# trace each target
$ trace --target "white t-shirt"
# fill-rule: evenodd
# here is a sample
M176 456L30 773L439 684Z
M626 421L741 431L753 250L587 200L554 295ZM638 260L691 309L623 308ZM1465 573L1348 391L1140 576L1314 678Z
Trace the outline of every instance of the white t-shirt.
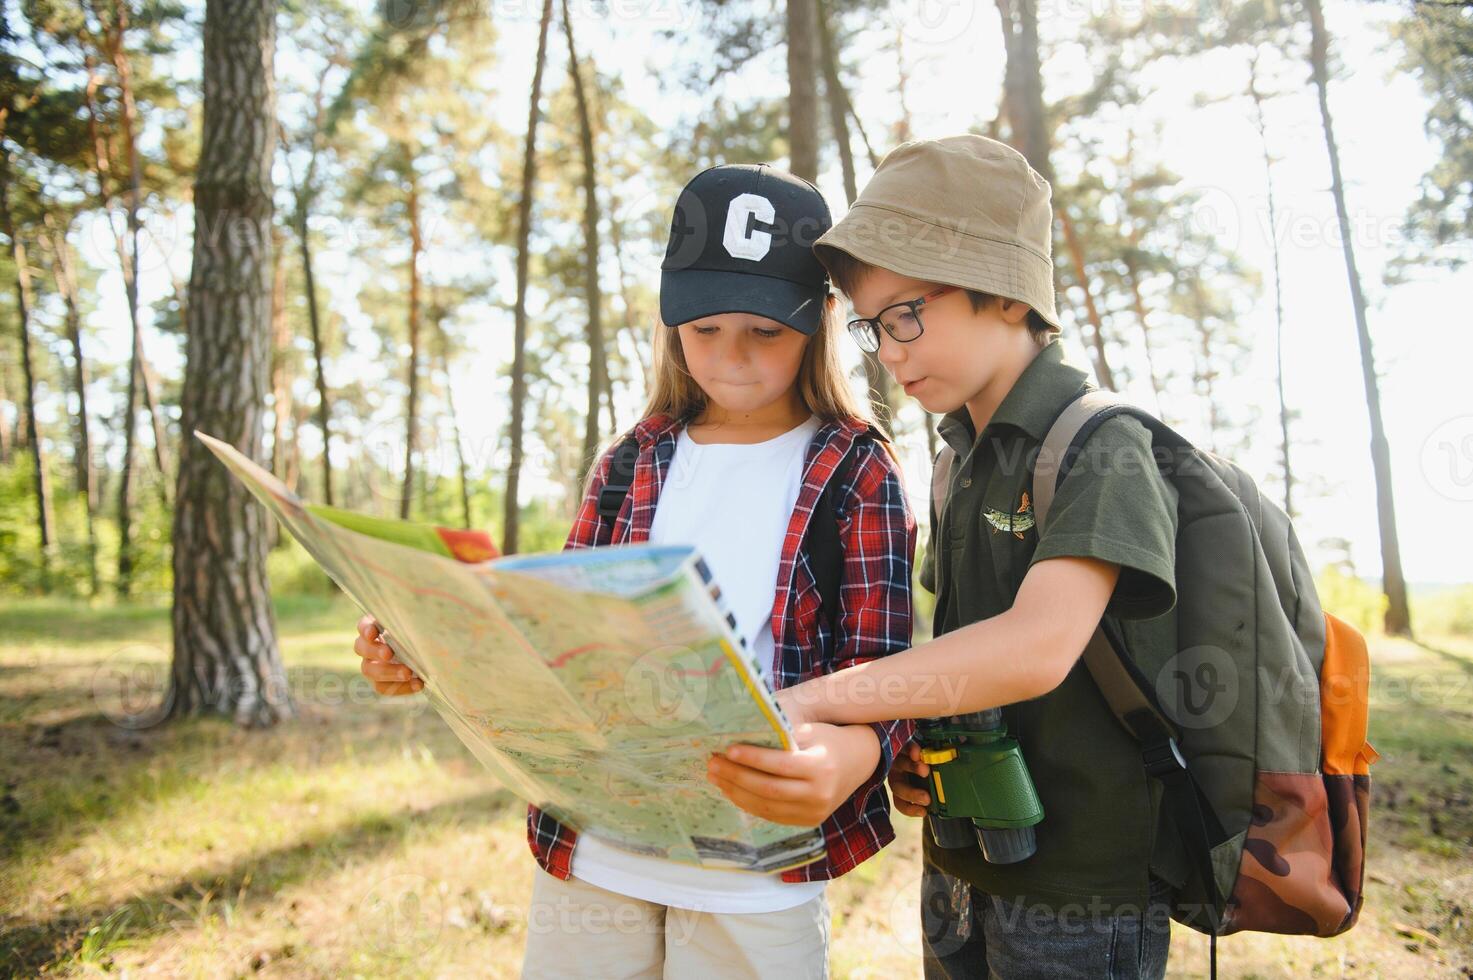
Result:
M812 415L807 421L779 436L758 444L697 444L683 429L658 501L649 536L650 543L694 544L706 561L752 657L763 675L770 677L775 646L772 613L783 539L800 490L806 449L821 423ZM793 908L822 894L826 882L786 883L776 874L709 869L625 851L588 833L578 837L572 857L571 874L589 883L617 893L669 906L718 913L757 913Z

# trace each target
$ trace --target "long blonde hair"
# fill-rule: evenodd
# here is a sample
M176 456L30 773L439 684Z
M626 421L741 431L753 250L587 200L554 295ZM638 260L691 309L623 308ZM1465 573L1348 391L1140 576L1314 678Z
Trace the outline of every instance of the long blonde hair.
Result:
M842 326L837 297L831 292L825 300L818 330L808 338L795 383L804 406L824 423L852 419L868 425L875 424L870 408L853 393L839 356L838 343ZM691 376L686 363L678 330L656 320L649 395L642 413L642 420L658 414L684 420L698 413L706 406L706 395Z

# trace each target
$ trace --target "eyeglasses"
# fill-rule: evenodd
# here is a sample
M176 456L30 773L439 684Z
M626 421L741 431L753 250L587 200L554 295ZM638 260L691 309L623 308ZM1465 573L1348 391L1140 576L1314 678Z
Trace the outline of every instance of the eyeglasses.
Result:
M930 301L958 289L954 286L943 286L918 298L893 304L883 309L874 318L856 318L848 321L847 325L850 335L862 350L873 353L880 349L880 327L897 342L908 343L920 337L924 329L918 311Z

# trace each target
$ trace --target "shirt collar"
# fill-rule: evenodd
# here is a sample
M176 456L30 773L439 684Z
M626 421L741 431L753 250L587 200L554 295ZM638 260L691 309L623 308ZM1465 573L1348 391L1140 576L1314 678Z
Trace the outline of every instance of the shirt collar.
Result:
M1000 425L1009 425L1021 430L1039 442L1043 441L1049 429L1065 407L1085 387L1088 373L1065 360L1062 346L1056 339L1043 348L1026 368L1003 399L983 432L989 431ZM970 414L965 404L945 415L937 424L938 434L961 455L965 455L976 441Z
M632 430L642 450L666 437L675 437L683 428L687 420L667 414L655 414L640 421ZM888 441L881 431L856 419L846 417L822 423L815 436L815 441L820 441L832 432L849 432L855 435L868 431L881 440Z

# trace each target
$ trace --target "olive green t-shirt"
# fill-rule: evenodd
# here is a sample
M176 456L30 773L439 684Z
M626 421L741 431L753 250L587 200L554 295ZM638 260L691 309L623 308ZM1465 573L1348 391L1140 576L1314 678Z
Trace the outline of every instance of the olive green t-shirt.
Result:
M1176 490L1161 474L1153 458L1150 432L1136 419L1117 415L1098 426L1059 486L1041 537L1033 522L1032 465L1046 433L1063 408L1086 389L1086 372L1066 362L1056 341L1043 349L1025 370L978 437L965 406L941 420L937 431L957 453L945 513L931 516L932 538L922 562L921 583L937 595L933 626L937 636L1009 610L1029 569L1038 561L1066 557L1094 558L1118 564L1122 572L1105 614L1120 624L1130 654L1149 676L1174 653ZM1186 861L1172 831L1161 832L1160 787L1146 777L1139 746L1115 719L1081 660L1053 692L1002 709L1009 731L1018 738L1046 816L1035 829L1038 853L1012 866L990 865L976 847L953 852L936 847L927 835L925 858L936 866L1010 902L1107 913L1125 906L1142 907L1147 897L1148 869L1178 885L1185 876Z

